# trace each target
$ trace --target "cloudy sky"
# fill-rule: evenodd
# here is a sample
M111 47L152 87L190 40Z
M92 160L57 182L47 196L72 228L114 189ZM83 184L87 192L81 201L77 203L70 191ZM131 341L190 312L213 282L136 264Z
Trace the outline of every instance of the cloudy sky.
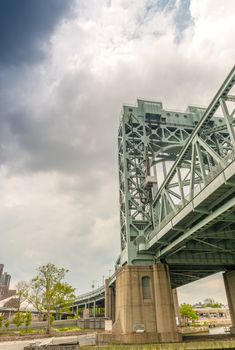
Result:
M92 282L101 284L103 276L113 272L114 263L120 251L118 195L117 131L122 103L135 104L138 97L162 101L166 108L185 110L188 104L207 105L234 63L235 53L234 39L235 33L234 0L135 0L0 0L0 193L1 198L0 215L0 261L12 276L12 286L17 281L30 279L35 273L36 267L49 261L69 269L68 281L74 285L79 293L90 290ZM180 289L180 301L192 302L210 297L225 301L221 276Z

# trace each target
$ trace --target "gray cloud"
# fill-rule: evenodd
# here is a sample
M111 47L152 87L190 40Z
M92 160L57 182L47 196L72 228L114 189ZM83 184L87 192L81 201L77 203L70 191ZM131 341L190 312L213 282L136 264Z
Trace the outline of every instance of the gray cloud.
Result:
M230 19L230 31L217 44L213 38L207 38L210 44L205 45L204 38L208 21L205 13L211 16L210 8L206 13L194 0L190 14L196 20L186 29L188 2L178 18L186 35L179 42L175 41L177 8L172 7L157 11L149 9L149 20L140 27L137 20L140 13L150 2L140 0L136 2L78 1L72 18L62 21L65 15L63 8L49 31L33 33L47 42L51 40L51 49L43 60L36 58L33 65L0 66L1 87L0 92L1 113L0 118L0 191L1 197L0 220L1 237L0 256L15 280L31 278L37 265L51 261L70 269L69 279L81 292L90 289L92 279L98 280L112 268L120 250L119 231L117 137L120 110L123 103L135 103L138 97L162 100L165 107L184 109L191 103L207 105L232 64L234 48L225 46L224 38L233 36L234 20ZM207 33L219 31L216 21ZM163 34L156 37L156 31Z
M0 65L18 65L24 63L30 63L41 60L45 55L46 51L45 40L48 45L48 38L60 20L68 15L74 0L65 1L61 0L6 0L0 0Z

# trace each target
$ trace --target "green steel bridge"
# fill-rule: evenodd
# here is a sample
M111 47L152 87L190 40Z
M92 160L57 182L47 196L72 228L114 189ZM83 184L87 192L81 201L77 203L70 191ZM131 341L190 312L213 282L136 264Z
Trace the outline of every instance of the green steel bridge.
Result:
M164 109L161 102L138 100L136 106L124 106L118 134L120 201L121 252L116 264L116 272L125 265L138 266L149 266L161 262L168 265L170 275L171 287L175 288L221 271L235 271L235 110L235 66L231 71L207 108L189 106L185 112L178 112ZM105 288L101 288L78 297L77 305L86 305L95 301L104 300ZM110 286L115 284L115 274L108 282Z

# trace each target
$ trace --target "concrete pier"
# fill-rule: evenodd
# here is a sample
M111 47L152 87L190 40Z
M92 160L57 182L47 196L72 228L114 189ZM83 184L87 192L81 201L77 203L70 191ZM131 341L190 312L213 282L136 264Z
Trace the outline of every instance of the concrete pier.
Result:
M156 328L162 342L171 342L179 341L179 336L177 332L176 319L175 311L174 306L173 295L170 282L170 278L168 266L165 264L159 263L153 266L154 287L155 297L156 319Z
M115 319L115 291L114 287L109 287L109 279L106 279L105 282L105 318L111 319L114 323Z
M225 289L227 297L230 314L232 326L229 331L233 334L235 334L235 271L228 271L223 274Z
M115 322L113 326L113 339L125 343L145 343L168 342L173 342L180 341L181 336L177 333L176 322L172 290L170 284L169 271L167 265L160 263L153 266L138 266L128 265L123 267L117 272L116 279L116 312Z
M172 289L173 300L175 313L176 318L176 322L177 326L180 324L181 320L180 311L178 297L177 289L175 288L176 289Z

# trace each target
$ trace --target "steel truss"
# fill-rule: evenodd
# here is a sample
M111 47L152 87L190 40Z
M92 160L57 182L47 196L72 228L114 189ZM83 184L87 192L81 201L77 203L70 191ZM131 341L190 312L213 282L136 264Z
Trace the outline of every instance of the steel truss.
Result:
M186 256L185 251L194 252L189 256L206 256L213 250L214 256L218 255L217 264L222 267L221 252L227 252L227 247L234 223L234 198L235 180L231 174L225 182L213 192L208 193L201 203L194 206L178 224L173 224L173 219L194 202L198 195L209 188L210 184L214 183L220 174L227 176L225 172L229 166L231 173L235 157L234 105L235 99L231 92L235 79L235 67L231 72L207 109L189 106L185 113L175 112L165 110L160 102L138 100L137 107L124 106L118 135L119 159L120 200L121 246L122 252L118 263L122 265L126 263L131 264L148 264L157 259L169 259L174 265L177 258L182 266L182 256ZM201 230L192 233L200 238L192 239L190 234L185 240L181 238L186 231L194 228L202 220L207 221ZM216 219L206 220L204 220L218 210ZM159 174L165 178L160 184L159 180ZM173 163L167 175L167 165ZM218 222L218 230L214 230L213 225ZM230 200L231 206L225 210L226 205ZM221 232L226 232L225 238L220 236ZM235 263L232 256L231 264ZM195 264L199 262L196 258Z

